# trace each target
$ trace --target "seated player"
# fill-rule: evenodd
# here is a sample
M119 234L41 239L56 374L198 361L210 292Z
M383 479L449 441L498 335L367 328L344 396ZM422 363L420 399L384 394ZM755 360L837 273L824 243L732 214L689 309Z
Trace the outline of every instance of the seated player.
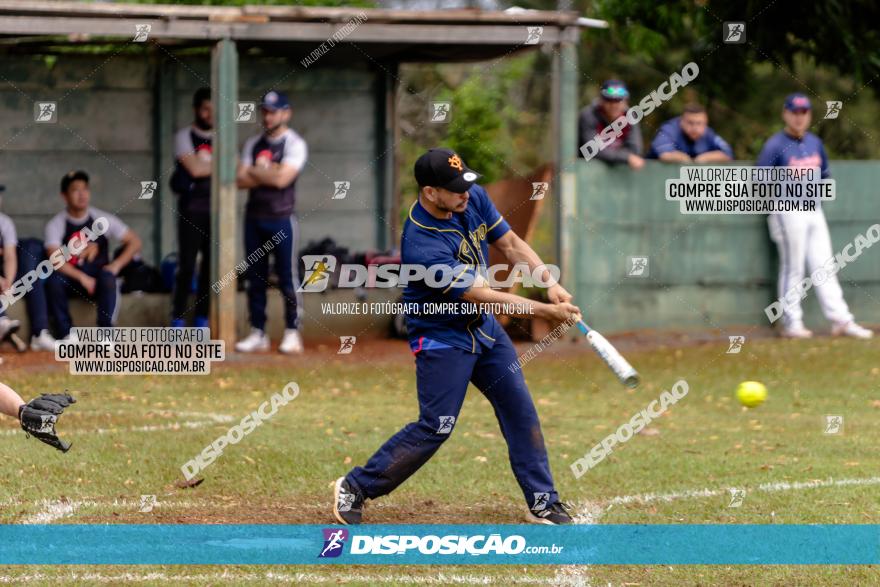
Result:
M68 394L44 394L26 403L12 388L0 382L0 413L18 420L26 433L64 452L70 449L70 443L61 440L57 437L55 426L58 418L69 405L77 401Z
M48 256L75 238L82 238L81 231L93 227L96 219L106 218L107 230L94 240L79 254L72 257L45 281L49 312L55 320L59 337L67 337L72 326L67 298L72 294L94 301L97 306L97 326L110 327L115 321L119 304L119 293L117 283L117 275L141 249L141 239L115 215L90 207L89 176L83 171L71 171L61 179L61 195L65 203L65 209L50 220L45 229L45 245ZM120 241L124 247L114 260L110 260L110 239Z
M661 126L650 147L648 158L655 158L665 162L685 164L694 163L715 163L733 160L733 152L728 143L718 135L708 125L708 116L704 107L695 103L690 103L684 107L682 115L667 121Z
M18 239L14 223L8 216L0 213L0 293L7 292L12 285L26 274L34 270L46 258L42 241L32 238ZM48 319L43 280L37 279L30 283L29 291L24 296L31 329L31 350L53 351L55 340L48 331ZM20 321L5 316L5 309L0 309L0 341L5 340L20 329ZM5 186L0 186L0 192L4 191Z
M13 222L9 216L0 213L0 293L6 292L16 279L17 271L17 239L16 230ZM5 309L0 306L0 341L4 340L20 328L20 322L5 315ZM5 186L0 186L0 193L4 190Z

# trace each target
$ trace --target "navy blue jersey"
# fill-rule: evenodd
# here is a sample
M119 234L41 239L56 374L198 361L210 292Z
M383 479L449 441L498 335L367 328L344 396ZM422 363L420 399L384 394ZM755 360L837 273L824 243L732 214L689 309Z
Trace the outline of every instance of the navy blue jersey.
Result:
M101 268L107 265L110 261L109 239L103 234L93 241L98 245L98 254L92 261L88 262L75 255L70 258L69 263L80 268L82 270L89 266ZM87 227L91 228L94 224L95 218L90 215L80 221L71 220L69 217L65 218L65 223L62 241L64 243L69 243L75 237L82 239L82 230Z
M246 218L266 220L286 219L294 213L295 199L295 188L299 173L303 170L307 157L307 147L305 141L291 129L287 129L277 137L270 138L262 134L249 138L243 147L241 161L245 166L276 163L282 163L294 167L298 172L296 177L286 186L281 189L262 185L250 189L246 209Z
M458 310L439 314L421 311L407 315L407 327L412 344L424 349L427 341L436 346L447 345L475 353L492 347L501 327L493 315L477 312L473 305L461 300L461 296L469 289L468 278L472 279L479 268L488 265L488 245L508 232L511 228L494 206L484 188L475 184L468 190L469 202L464 212L454 213L450 219L437 219L425 210L418 200L412 206L404 226L401 244L401 263L426 266L444 265L452 268L451 281L437 283L432 280L411 280L404 290L403 301L425 309L427 304L457 303ZM469 305L473 311L465 311Z
M729 144L720 137L711 127L707 127L705 133L697 141L692 141L683 131L680 125L680 117L676 117L663 123L652 143L648 154L648 158L659 158L660 154L673 151L680 151L692 158L711 151L722 151L733 159L733 152Z
M171 188L180 198L178 209L181 213L206 216L210 213L211 185L211 176L197 178L193 177L179 159L187 155L195 155L203 160L210 161L212 154L212 134L208 131L199 131L192 127L186 127L178 132L175 138L175 168L170 181Z
M816 167L821 169L821 178L825 179L830 177L828 158L821 139L812 133L808 132L800 139L792 137L783 131L779 131L768 139L761 151L756 164L760 166L801 167Z

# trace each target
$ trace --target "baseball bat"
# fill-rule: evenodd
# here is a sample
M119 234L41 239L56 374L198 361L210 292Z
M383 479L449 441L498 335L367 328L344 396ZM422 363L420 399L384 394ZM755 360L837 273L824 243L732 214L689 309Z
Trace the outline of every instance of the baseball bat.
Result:
M589 343L593 349L623 384L632 389L636 388L639 384L640 380L639 374L636 371L630 364L603 335L592 329L580 319L577 323L578 329L585 335Z

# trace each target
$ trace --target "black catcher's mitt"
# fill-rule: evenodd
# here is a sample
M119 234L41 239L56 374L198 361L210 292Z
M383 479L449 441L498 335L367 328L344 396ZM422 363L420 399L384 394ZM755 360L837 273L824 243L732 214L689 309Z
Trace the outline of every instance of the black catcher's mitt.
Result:
M72 443L60 440L56 434L55 425L59 417L68 406L76 402L75 398L65 392L64 394L44 394L19 407L19 418L22 428L28 435L33 436L45 443L67 453Z

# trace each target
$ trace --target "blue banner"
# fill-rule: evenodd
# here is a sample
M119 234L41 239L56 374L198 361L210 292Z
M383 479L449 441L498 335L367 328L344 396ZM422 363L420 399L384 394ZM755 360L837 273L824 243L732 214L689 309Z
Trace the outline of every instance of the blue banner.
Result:
M0 525L0 564L299 564L632 564L645 565L720 564L880 564L880 525L585 525L563 526L513 525L364 525L360 526L280 525Z

